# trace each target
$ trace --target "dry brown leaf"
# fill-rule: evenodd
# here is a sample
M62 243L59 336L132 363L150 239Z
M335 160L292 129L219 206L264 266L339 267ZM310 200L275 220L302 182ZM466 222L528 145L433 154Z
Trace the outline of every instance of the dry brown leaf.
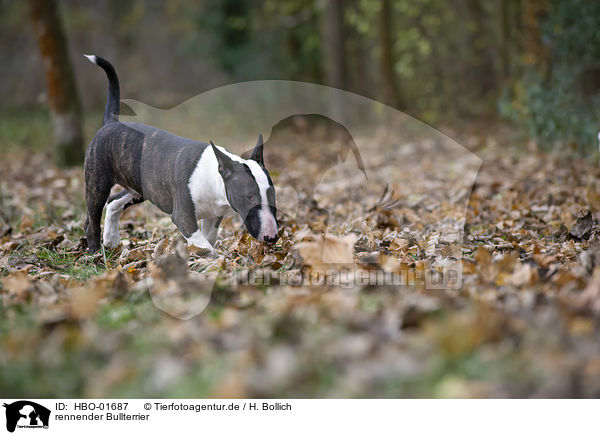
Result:
M517 263L515 266L514 271L511 275L507 277L506 282L518 287L526 285L531 286L537 282L538 276L537 270L533 268L530 264Z
M28 232L32 229L34 222L33 218L28 215L24 215L21 219L19 226L21 232Z
M332 265L344 265L344 267L349 267L354 264L353 253L353 246L357 239L357 235L351 234L341 237L326 234L319 239L311 242L304 242L296 245L305 263L311 266L314 270L318 270L322 271L331 269Z
M78 319L85 319L90 317L97 311L100 301L104 296L106 292L106 289L102 284L93 282L85 286L71 289L69 293L70 303L70 311L72 316Z
M21 300L25 298L27 290L32 284L28 276L28 269L23 269L10 273L9 275L2 279L3 288L10 296Z

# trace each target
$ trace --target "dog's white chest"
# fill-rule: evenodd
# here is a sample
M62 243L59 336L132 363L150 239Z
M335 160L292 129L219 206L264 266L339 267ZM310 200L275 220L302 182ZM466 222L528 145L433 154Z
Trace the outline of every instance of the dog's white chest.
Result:
M233 213L226 196L225 186L221 177L218 171L218 164L214 154L209 148L203 153L189 179L188 186L195 208L196 218L203 219L223 216L227 216Z

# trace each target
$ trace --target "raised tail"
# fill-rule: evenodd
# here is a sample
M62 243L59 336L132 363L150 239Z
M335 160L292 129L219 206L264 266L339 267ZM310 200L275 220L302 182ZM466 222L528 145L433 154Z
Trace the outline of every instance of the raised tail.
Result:
M112 122L118 122L120 103L120 90L118 78L114 67L106 60L100 57L93 55L83 55L91 62L102 68L106 73L108 81L108 95L104 115L103 125Z

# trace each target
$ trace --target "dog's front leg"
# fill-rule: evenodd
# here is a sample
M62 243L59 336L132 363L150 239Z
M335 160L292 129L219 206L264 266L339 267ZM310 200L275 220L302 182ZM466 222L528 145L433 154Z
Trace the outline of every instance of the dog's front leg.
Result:
M171 217L173 222L178 228L186 240L189 246L194 246L210 254L214 253L214 249L200 229L198 228L198 224L196 219L194 206L190 199L183 197L175 199L173 211Z
M187 242L188 246L193 246L200 249L205 253L210 254L214 253L214 249L200 229L198 229L197 223L194 217L195 229L193 232L189 229L194 227L189 223L184 222L188 219L177 219L174 214L172 217L173 222L177 225ZM187 227L187 230L182 229Z
M223 218L222 216L214 218L206 219L201 219L201 230L203 234L209 243L214 247L217 238L219 226Z

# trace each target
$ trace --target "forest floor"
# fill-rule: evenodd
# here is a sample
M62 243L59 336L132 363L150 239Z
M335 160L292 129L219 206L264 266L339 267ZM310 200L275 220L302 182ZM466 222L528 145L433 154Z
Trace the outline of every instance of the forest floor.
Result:
M354 186L351 175L322 184L316 202L301 192L295 196L282 189L280 204L288 213L281 216L282 236L274 247L266 247L250 238L233 218L223 221L215 258L206 258L184 248L171 220L150 205L128 208L121 220L122 247L89 255L85 250L82 169L58 170L41 154L0 159L0 395L12 397L600 397L600 247L597 220L600 209L600 172L597 162L502 145L490 139L474 149L483 162L473 186L466 186L464 236L447 242L438 233L440 223L462 231L461 209L439 199L408 197L397 183L381 199L384 181L367 186ZM293 278L333 267L353 276L361 271L405 272L403 284L294 285ZM462 281L456 289L430 289L417 273L444 265L440 255L462 266ZM416 183L444 183L440 180L419 177L424 167L415 163L413 173L402 174ZM271 281L250 281L247 270L268 275L277 273ZM328 223L321 210L325 206L330 212ZM286 174L273 174L277 183Z

